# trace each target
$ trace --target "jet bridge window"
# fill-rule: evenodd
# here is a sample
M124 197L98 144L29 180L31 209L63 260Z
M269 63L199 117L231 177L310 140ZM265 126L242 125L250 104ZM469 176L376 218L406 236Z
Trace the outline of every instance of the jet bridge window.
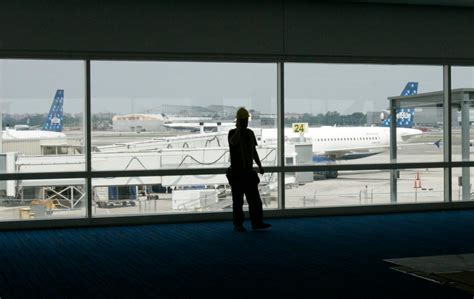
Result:
M69 147L65 146L42 146L42 154L45 155L65 155L69 154Z

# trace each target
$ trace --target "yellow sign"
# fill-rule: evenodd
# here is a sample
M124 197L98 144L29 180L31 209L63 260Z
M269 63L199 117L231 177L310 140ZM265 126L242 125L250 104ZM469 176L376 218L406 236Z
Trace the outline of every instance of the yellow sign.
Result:
M292 123L292 129L294 133L304 133L308 132L308 123Z

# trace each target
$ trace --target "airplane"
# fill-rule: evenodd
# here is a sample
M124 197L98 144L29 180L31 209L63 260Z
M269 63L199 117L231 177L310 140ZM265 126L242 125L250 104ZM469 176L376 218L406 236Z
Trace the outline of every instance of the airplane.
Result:
M2 132L2 139L5 140L32 139L51 139L66 138L66 134L62 133L64 117L63 113L64 91L65 90L59 89L56 92L48 114L44 121L42 126L39 130L34 127L27 125L17 125L13 128L6 127L6 130Z
M209 131L216 131L229 130L235 126L235 122L182 122L178 123L170 121L163 123L163 127L174 129L182 129L194 131L198 130L202 133Z
M295 133L292 128L285 128L285 139L288 141L297 141L301 139L308 140L312 143L313 161L315 164L320 163L332 164L336 161L358 159L367 157L381 153L390 147L390 125L391 117L390 115L377 127L347 127L325 126L314 128L308 128L306 132L302 133ZM397 143L404 143L412 138L424 134L421 130L412 128L415 111L412 109L399 109L396 116L397 128L396 133L397 139ZM276 144L277 136L277 129L262 129L261 144ZM406 95L417 94L418 82L408 82L401 94ZM336 170L323 174L328 178L336 178L338 174Z
M298 141L302 138L311 142L312 146L312 159L313 163L334 163L337 161L358 159L367 157L381 153L387 150L390 146L390 125L391 117L390 115L377 127L346 127L326 126L315 128L310 128L304 133L296 133L290 128L285 128L285 137L286 141ZM414 109L399 109L396 116L397 126L397 144L403 144L412 138L424 134L421 130L412 128L415 113ZM256 131L257 142L261 145L277 146L277 128L252 128ZM402 95L417 94L418 82L408 82L402 92ZM222 135L224 139L227 133L223 130L218 130L218 133L207 133L202 131L197 135L181 136L178 138L213 136L212 134L217 134ZM329 172L325 177L332 178L337 178L337 171L335 172ZM194 123L186 123L191 128L196 128ZM410 145L418 145L421 143L410 143ZM235 126L235 123L227 123L230 125ZM204 123L200 126L203 127Z

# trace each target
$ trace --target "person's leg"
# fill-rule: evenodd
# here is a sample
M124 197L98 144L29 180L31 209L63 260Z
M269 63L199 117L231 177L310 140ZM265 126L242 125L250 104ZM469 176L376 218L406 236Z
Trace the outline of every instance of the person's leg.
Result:
M231 187L232 194L233 210L233 223L235 227L238 227L243 226L244 219L243 204L243 198L244 192L243 188L244 184L240 183L234 183Z
M254 181L249 181L245 186L245 194L249 208L249 213L251 222L253 227L258 226L263 222L263 210L262 203L259 192L258 188L258 184Z

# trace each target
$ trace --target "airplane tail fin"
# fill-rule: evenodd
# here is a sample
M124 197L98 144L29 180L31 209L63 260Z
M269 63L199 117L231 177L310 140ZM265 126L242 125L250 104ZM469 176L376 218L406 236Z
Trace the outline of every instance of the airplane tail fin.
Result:
M50 109L48 115L43 124L42 130L48 131L61 132L63 129L63 121L64 119L63 112L64 90L58 89L56 92L55 96Z
M413 123L415 111L414 108L402 108L397 110L396 117L396 121L397 127L402 128L413 128ZM413 95L417 94L418 88L418 82L408 82L401 93L401 96L406 96ZM391 120L391 115L388 115L388 117L382 121L381 127L389 127Z
M406 96L413 95L417 94L418 88L418 82L408 82L403 90L401 94L401 96Z

